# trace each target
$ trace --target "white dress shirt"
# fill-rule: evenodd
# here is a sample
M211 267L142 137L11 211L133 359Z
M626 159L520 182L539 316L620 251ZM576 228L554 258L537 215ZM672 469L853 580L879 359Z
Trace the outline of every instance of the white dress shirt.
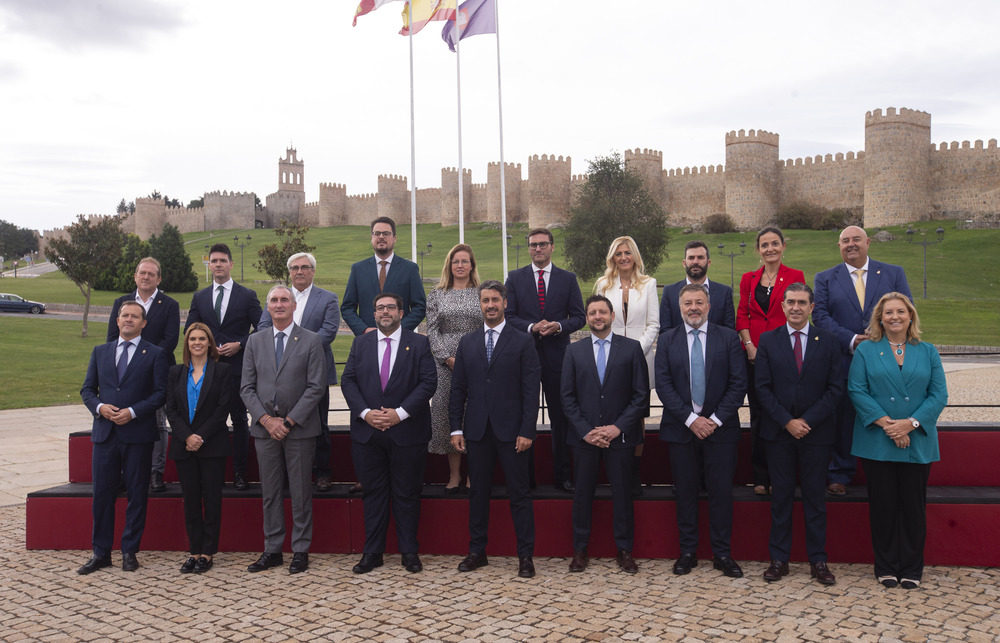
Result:
M377 372L381 373L381 367L386 348L385 338L390 339L389 345L390 353L390 359L389 372L392 373L398 353L400 341L402 333L402 327L399 327L391 334L387 336L383 334L381 330L377 330L378 336L377 349L376 353L377 359L376 368ZM401 421L406 420L410 415L401 407L397 407L395 410ZM359 415L363 420L371 409L366 407Z
M707 388L707 365L706 352L708 328L709 324L706 322L699 327L701 348L703 360L706 368L706 390ZM685 328L689 360L689 374L691 371L690 362L694 337L691 331L695 329L684 322L683 324ZM686 426L690 427L693 422L698 418L703 407L697 404L692 401L693 411L689 415L685 422ZM721 426L721 420L714 413L709 417L716 425Z

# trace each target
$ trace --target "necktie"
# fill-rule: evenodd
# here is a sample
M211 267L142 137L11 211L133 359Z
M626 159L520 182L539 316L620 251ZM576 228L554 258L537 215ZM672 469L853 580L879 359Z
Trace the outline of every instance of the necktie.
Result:
M538 282L537 287L540 310L544 310L545 304L545 291L544 274L544 270L538 270Z
M385 343L385 348L381 365L380 374L381 389L384 392L388 382L390 374L391 344L391 338L386 338L383 340Z
M493 337L494 329L487 329L487 342L486 346L487 358L488 365L491 361L492 354L494 347L494 342Z
M222 321L222 306L224 294L224 287L220 285L217 289L218 293L215 303L215 310L218 321L221 325Z
M276 361L276 368L279 368L281 363L284 347L284 337L286 336L283 331L279 331L276 335L276 345L275 349Z
M128 365L128 355L129 349L132 345L131 342L124 342L122 345L122 351L117 366L117 372L119 383L123 378Z
M380 266L379 275L379 288L380 292L384 290L386 280L387 276L387 266L388 262L384 260L379 261Z
M863 276L866 271L862 269L859 269L852 272L856 275L855 289L859 302L860 306L863 312L865 305L865 285Z
M793 333L794 339L793 351L797 369L799 374L801 374L803 362L803 357L801 339L802 331L796 331Z
M705 391L705 365L701 342L699 336L701 331L697 329L692 330L693 337L693 341L691 349L691 380L692 402L700 407L704 405Z
M609 340L600 339L597 341L598 345L598 351L596 361L599 379L603 386L606 368L606 352L605 347Z

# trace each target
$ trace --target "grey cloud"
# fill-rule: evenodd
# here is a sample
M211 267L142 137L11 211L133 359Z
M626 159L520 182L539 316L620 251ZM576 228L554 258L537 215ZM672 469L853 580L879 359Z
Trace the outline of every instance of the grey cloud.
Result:
M0 22L7 31L29 35L51 43L61 48L72 50L93 47L131 48L140 45L150 34L173 32L183 24L179 9L153 0L0 0Z

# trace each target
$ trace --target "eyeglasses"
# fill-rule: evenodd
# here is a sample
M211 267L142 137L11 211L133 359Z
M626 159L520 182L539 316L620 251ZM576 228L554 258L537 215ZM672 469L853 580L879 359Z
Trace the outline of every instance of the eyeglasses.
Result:
M394 235L391 231L373 231L372 236L377 238L378 237L388 238Z
M396 311L399 307L395 304L391 304L387 305L375 305L375 312L381 312L385 311L392 312Z
M292 266L289 269L290 272L306 272L312 270L312 266L307 264L308 265Z
M528 244L530 249L541 249L543 250L548 248L552 244L549 242L534 242Z
M451 265L471 265L471 261L467 259L457 259L451 261Z

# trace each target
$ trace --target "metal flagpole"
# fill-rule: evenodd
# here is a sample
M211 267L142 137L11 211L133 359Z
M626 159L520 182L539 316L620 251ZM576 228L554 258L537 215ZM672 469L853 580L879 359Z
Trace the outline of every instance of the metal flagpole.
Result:
M458 107L457 112L458 134L458 209L459 243L464 243L464 226L463 169L462 150L461 87L460 58L460 30L458 24L458 13L456 10L455 19L455 43L457 78L457 93Z
M412 2L407 2L408 14L408 34L410 59L409 63L410 71L410 95L411 137L411 176L410 180L411 204L411 218L412 260L416 263L418 259L417 248L417 228L415 162L415 129L414 86L413 47L412 41L413 35Z
M506 279L508 271L507 224L505 193L505 168L503 146L503 129L502 106L501 76L499 30L499 0L494 3L495 13L497 52L498 84L498 98L500 165L500 194L501 216L501 238L502 252L503 278Z

